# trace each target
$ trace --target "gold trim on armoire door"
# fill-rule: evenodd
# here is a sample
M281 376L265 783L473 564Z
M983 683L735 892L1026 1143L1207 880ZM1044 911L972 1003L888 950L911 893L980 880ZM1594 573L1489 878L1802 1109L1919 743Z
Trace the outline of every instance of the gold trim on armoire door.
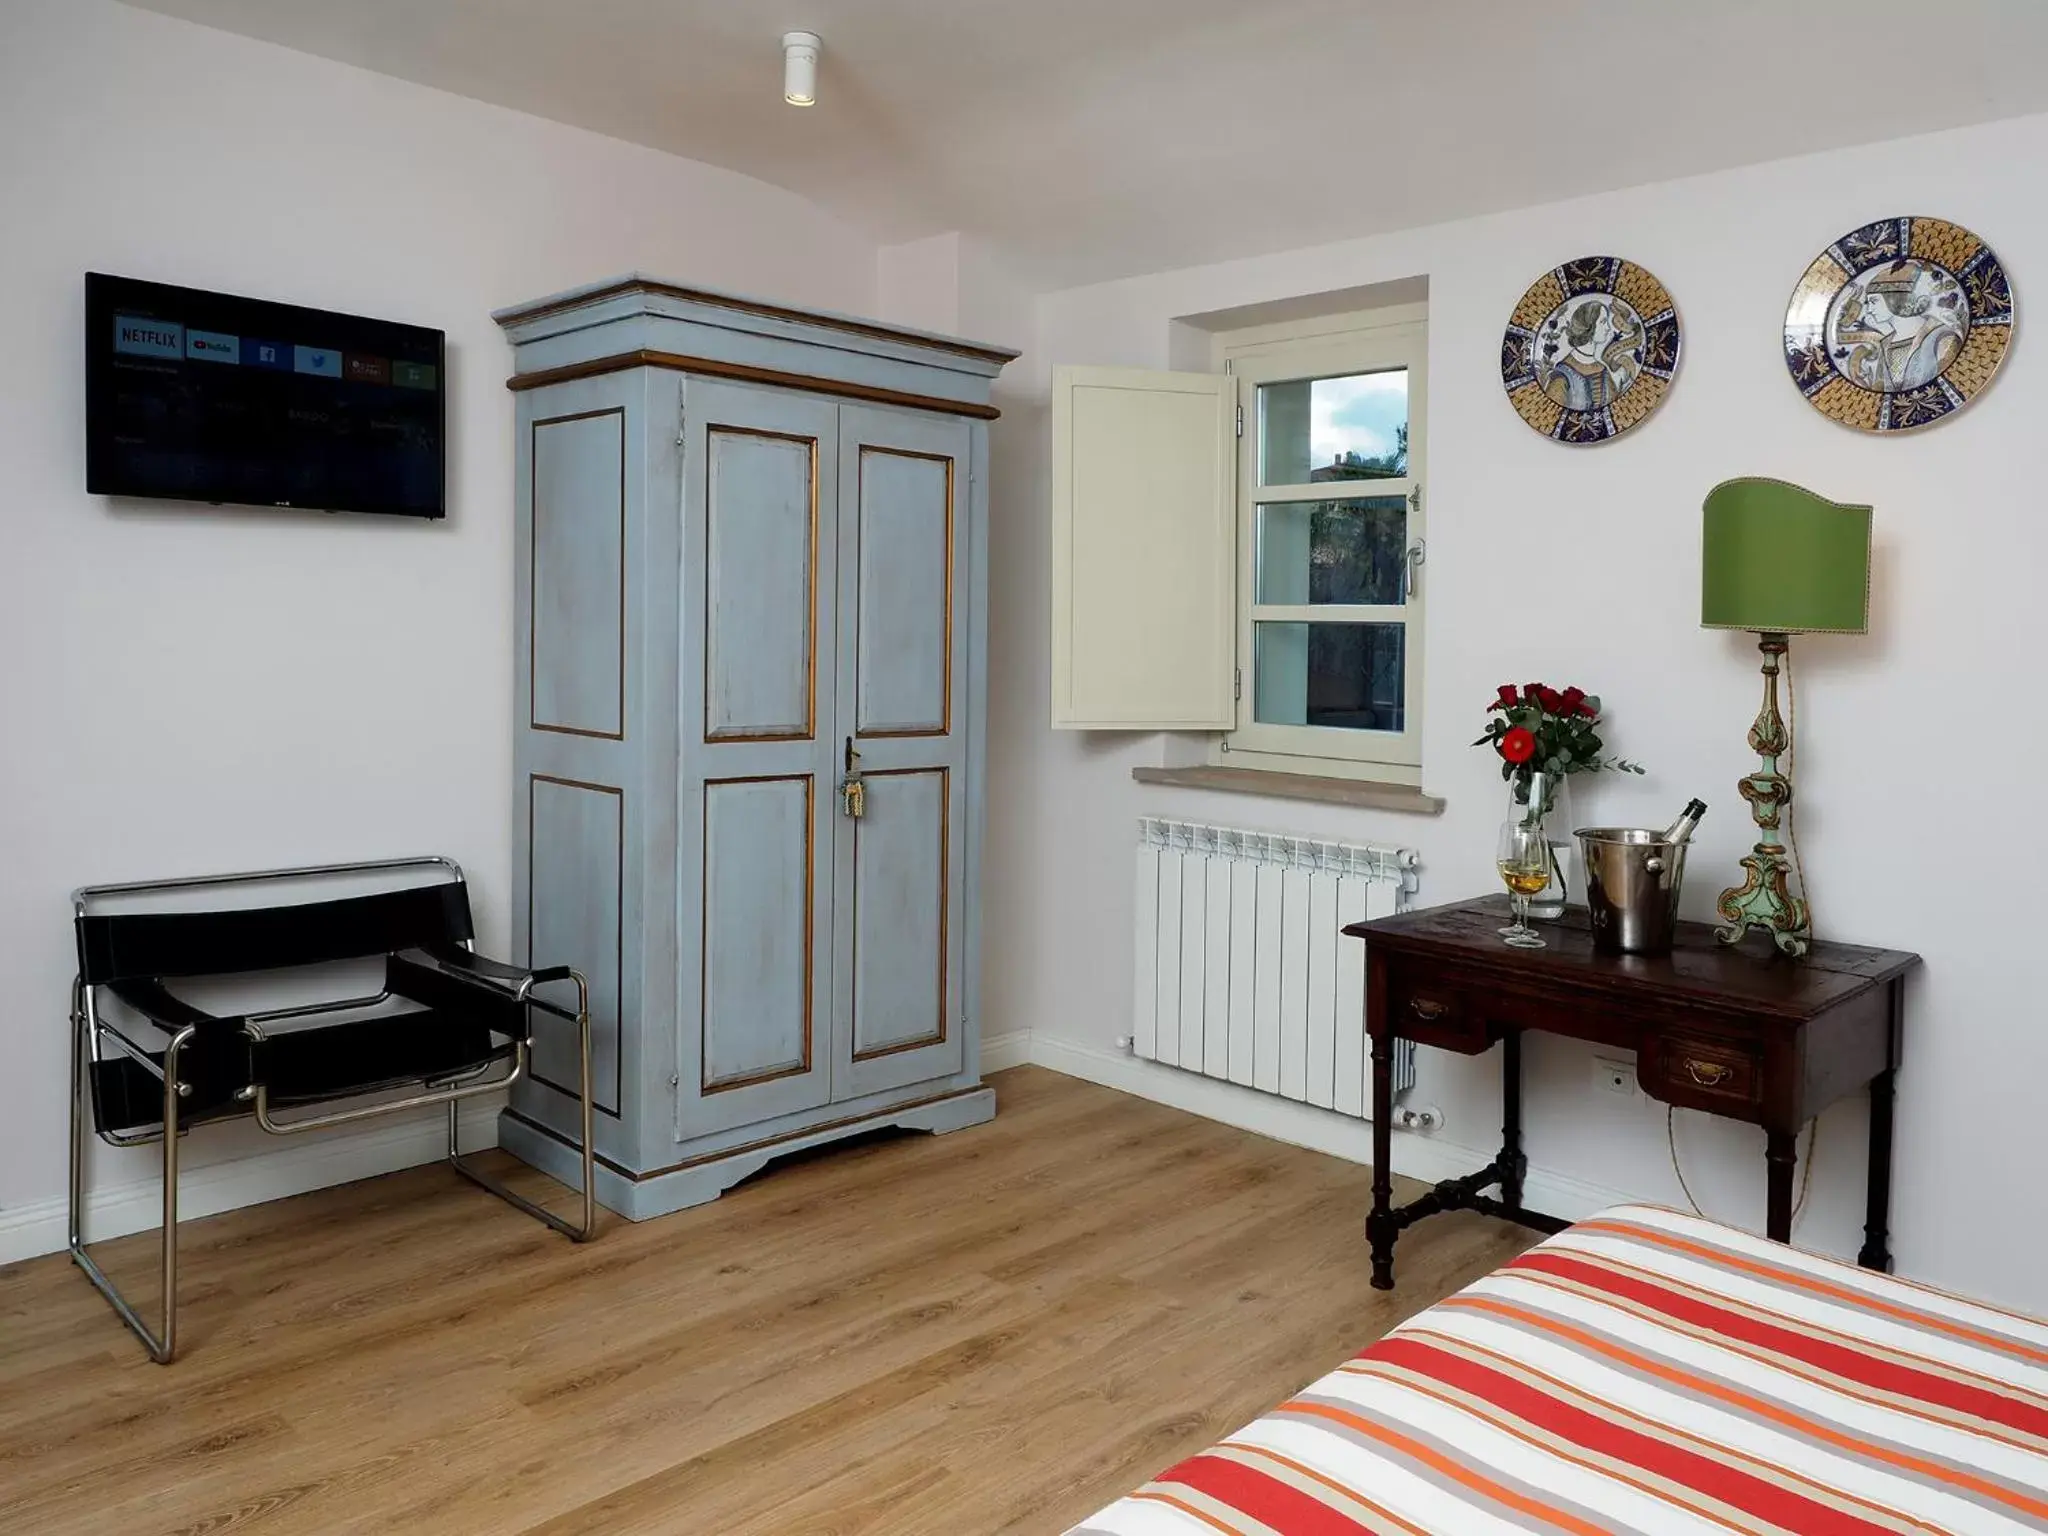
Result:
M619 742L626 740L627 665L627 449L626 410L622 407L608 407L535 420L530 425L527 512L530 559L528 575L529 699L529 728L537 731ZM540 428L605 417L619 417L618 525L619 531L619 576L617 674L617 730L609 731L540 721L537 708L538 642L538 580L539 572L537 499Z
M816 805L814 774L804 773L751 775L704 780L700 802L699 946L697 967L699 988L699 1094L707 1096L806 1075L813 1069L814 1047ZM802 1055L798 1063L743 1077L712 1081L705 1075L708 1052L708 969L705 963L710 911L708 840L710 790L725 785L801 782L804 788L803 972Z
M849 1001L852 1012L849 1042L852 1062L861 1063L944 1044L949 1038L948 986L950 977L950 769L942 764L869 771L862 774L863 779L937 775L940 781L939 832L939 870L937 1010L938 1027L934 1033L869 1050L851 1049L859 1027L857 994ZM858 976L858 927L856 923L851 944L853 951L852 974ZM855 899L858 903L858 845L860 822L855 822Z
M946 469L945 504L944 601L942 647L942 699L941 720L937 727L883 728L861 728L856 718L856 736L861 739L936 739L952 735L955 505L957 460L951 455L917 451L878 445L861 444L856 491L856 516L865 516L865 461L871 453L944 464ZM858 717L859 694L856 686L855 711ZM856 625L862 622L856 613Z
M723 744L815 740L819 634L818 611L818 585L820 514L819 440L815 437L726 424L707 424L704 473L705 551L703 578L703 738L706 744ZM711 437L716 434L746 436L805 445L809 450L809 484L810 528L807 560L808 606L808 652L806 660L806 718L801 730L751 732L714 730L710 722L711 696L710 530L713 513L711 505Z

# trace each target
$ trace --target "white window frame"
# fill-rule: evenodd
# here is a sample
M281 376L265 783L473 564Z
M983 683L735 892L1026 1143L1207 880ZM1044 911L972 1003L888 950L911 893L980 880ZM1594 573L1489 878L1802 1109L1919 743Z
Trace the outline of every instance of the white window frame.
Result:
M1420 785L1424 614L1422 569L1427 547L1426 502L1427 304L1419 303L1219 334L1215 339L1215 367L1237 379L1239 412L1236 726L1215 741L1210 760L1219 765ZM1259 621L1399 622L1404 625L1404 728L1400 733L1260 723L1254 719L1254 624ZM1403 604L1380 606L1321 604L1282 608L1256 603L1257 507L1262 503L1395 496L1408 500L1406 590ZM1263 384L1397 369L1408 369L1409 427L1408 475L1400 478L1287 486L1259 485L1259 387Z

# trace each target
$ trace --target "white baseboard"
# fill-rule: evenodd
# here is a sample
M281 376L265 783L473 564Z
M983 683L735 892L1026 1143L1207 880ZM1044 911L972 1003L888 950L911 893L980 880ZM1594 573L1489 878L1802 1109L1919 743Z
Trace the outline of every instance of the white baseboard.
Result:
M981 1069L984 1074L999 1071L1030 1063L1031 1031L1013 1031L984 1038L980 1048Z
M445 1113L428 1111L420 1116L349 1135L336 1135L301 1141L281 1140L254 1154L183 1169L180 1181L180 1219L194 1219L439 1160L446 1155ZM91 1243L156 1227L162 1215L159 1180L152 1176L91 1190L88 1197L85 1233ZM0 1264L66 1249L66 1198L58 1197L0 1211ZM465 1151L496 1145L498 1098L487 1097L465 1103L460 1113L462 1145Z
M1372 1126L1367 1122L1116 1052L1079 1045L1032 1031L1003 1037L1006 1042L1024 1039L1031 1063L1275 1139L1363 1164L1371 1162ZM1392 1140L1394 1173L1431 1183L1472 1173L1490 1162L1495 1154L1396 1127ZM1533 1167L1523 1182L1527 1208L1574 1222L1637 1196Z

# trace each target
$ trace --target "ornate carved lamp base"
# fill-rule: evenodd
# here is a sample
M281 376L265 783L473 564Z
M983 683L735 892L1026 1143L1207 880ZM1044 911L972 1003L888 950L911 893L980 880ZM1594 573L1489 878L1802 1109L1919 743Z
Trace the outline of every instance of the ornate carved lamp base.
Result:
M1738 943L1752 927L1761 928L1770 933L1778 948L1789 956L1804 956L1812 938L1807 902L1790 894L1789 885L1792 869L1782 847L1759 842L1751 854L1740 861L1746 873L1745 885L1722 892L1716 907L1723 922L1715 934L1723 943Z
M1765 688L1763 704L1749 732L1749 745L1762 759L1759 771L1743 779L1739 787L1742 798L1749 803L1761 837L1750 855L1740 861L1747 875L1744 885L1722 892L1716 908L1723 921L1715 933L1722 943L1738 943L1752 927L1766 930L1780 950L1790 956L1804 956L1811 942L1810 912L1804 897L1792 895L1793 862L1779 834L1785 808L1792 804L1793 785L1779 770L1779 759L1787 754L1792 741L1779 706L1777 688L1781 662L1789 647L1785 634L1764 634L1759 638Z

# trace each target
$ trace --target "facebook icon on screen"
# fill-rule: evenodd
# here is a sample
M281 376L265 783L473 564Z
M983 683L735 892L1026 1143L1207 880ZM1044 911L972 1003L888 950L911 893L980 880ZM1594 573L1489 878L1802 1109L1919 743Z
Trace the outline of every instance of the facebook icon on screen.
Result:
M242 341L241 365L291 371L294 364L291 348L285 344L246 337Z

